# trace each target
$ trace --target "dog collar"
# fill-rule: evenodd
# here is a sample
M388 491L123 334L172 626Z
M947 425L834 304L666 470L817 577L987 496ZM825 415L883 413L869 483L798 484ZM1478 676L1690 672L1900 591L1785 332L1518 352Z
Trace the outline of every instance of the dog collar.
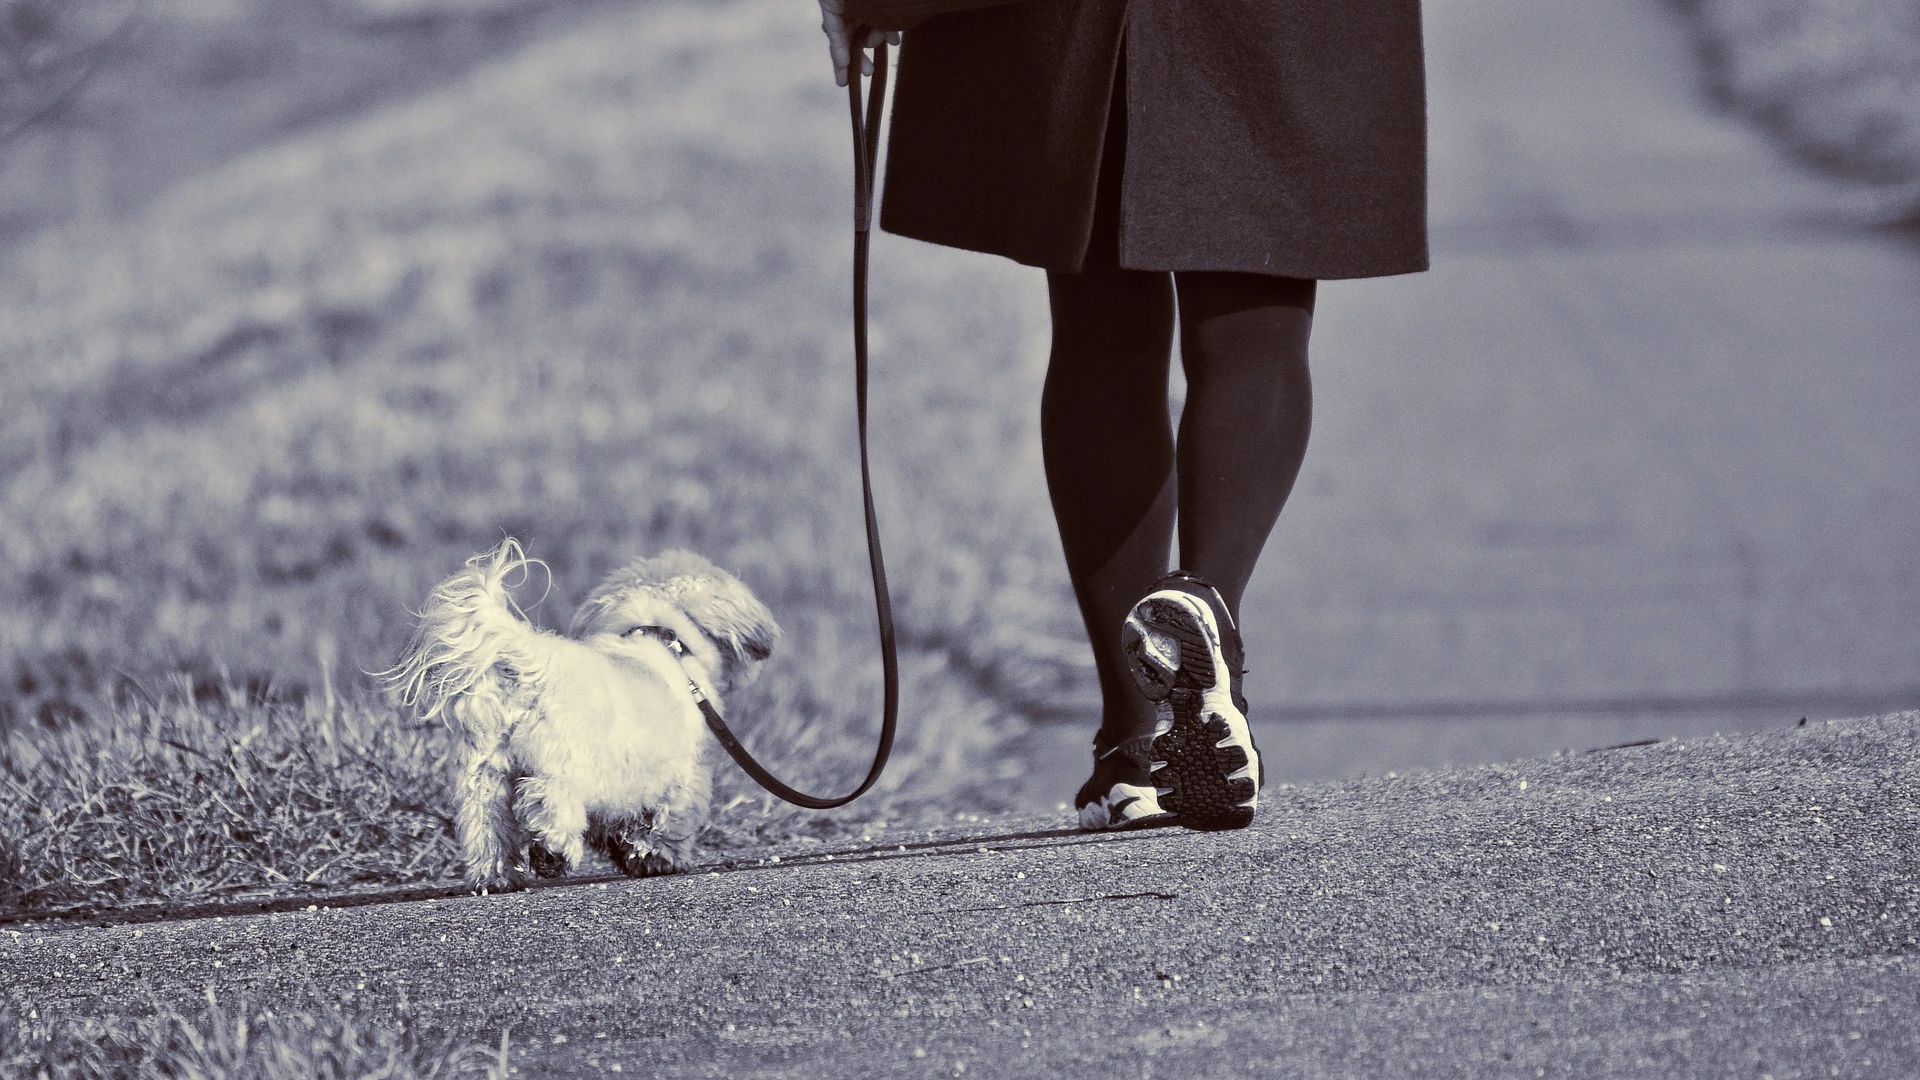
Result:
M656 626L638 626L627 633L637 633L652 637L664 644L677 659L685 656L686 648L683 642L668 628ZM694 700L708 716L709 722L713 720L712 707L706 695L696 681L689 677L687 681L689 689Z
M661 642L677 657L684 656L686 649L684 643L668 628L657 626L638 626L627 632L629 635L637 633L652 637Z

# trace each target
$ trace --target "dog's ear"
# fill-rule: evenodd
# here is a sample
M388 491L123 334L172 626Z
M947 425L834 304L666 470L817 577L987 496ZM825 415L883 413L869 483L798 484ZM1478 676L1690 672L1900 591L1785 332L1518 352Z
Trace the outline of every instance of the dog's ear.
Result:
M704 576L703 587L684 593L678 598L687 616L727 654L731 665L763 660L769 656L782 633L770 611L742 582L725 572L716 570Z

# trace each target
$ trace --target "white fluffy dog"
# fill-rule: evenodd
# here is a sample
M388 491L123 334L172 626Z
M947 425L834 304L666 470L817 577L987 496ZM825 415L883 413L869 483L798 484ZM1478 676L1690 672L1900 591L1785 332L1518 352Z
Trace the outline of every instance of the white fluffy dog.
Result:
M689 867L694 839L707 819L714 743L689 686L690 679L715 706L767 656L781 632L767 609L740 581L698 556L680 550L637 560L609 576L577 609L565 637L532 626L518 614L505 580L534 563L511 537L433 589L408 650L385 680L397 697L423 718L447 716L465 739L456 784L457 828L470 883L483 888L519 887L528 870L553 878L578 865L591 845L632 877L677 872Z

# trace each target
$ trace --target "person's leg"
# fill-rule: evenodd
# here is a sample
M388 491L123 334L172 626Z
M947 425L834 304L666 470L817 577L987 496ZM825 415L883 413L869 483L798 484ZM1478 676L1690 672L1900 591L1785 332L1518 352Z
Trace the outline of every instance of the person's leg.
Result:
M1168 379L1172 353L1175 297L1169 273L1122 270L1119 264L1119 217L1126 137L1125 84L1117 76L1103 146L1089 246L1079 273L1048 273L1053 338L1042 402L1042 441L1046 474L1069 573L1093 649L1103 700L1103 715L1094 743L1097 755L1135 739L1139 753L1105 756L1075 804L1105 796L1114 783L1148 784L1143 740L1151 734L1156 708L1137 688L1121 652L1120 631L1131 606L1166 572L1174 530L1174 440L1168 412Z
M1306 449L1312 415L1308 346L1316 288L1315 281L1250 274L1176 273L1182 353L1188 388L1178 441L1178 530L1181 567L1210 581L1219 590L1237 622L1241 599L1256 562L1296 480Z
M1295 481L1306 445L1311 410L1307 350L1315 282L1227 273L1177 273L1176 280L1188 392L1180 426L1177 472L1181 571L1161 579L1124 620L1122 651L1144 696L1167 703L1167 712L1152 741L1150 763L1158 808L1192 829L1237 829L1252 823L1265 773L1247 718L1238 609L1256 560Z
M1120 628L1131 606L1166 572L1174 529L1174 444L1167 397L1173 326L1173 292L1167 274L1122 271L1109 251L1091 252L1081 274L1049 274L1053 345L1041 407L1043 456L1049 488L1070 576L1093 649L1103 697L1103 717L1096 745L1104 750L1151 726L1155 707L1139 693L1120 653Z

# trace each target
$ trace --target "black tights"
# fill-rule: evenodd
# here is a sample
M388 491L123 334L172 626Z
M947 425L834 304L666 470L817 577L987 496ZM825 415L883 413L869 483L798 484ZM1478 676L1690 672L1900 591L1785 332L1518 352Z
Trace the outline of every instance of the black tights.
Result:
M1166 571L1177 519L1181 566L1218 586L1235 618L1257 558L1295 482L1308 442L1311 412L1308 342L1317 283L1309 280L1223 272L1153 272L1122 269L1117 262L1118 154L1125 134L1110 131L1090 248L1080 273L1048 273L1053 337L1041 408L1045 472L1072 582L1093 646L1105 706L1097 746L1113 746L1152 721L1154 708L1135 688L1120 652L1120 628L1131 607ZM1168 384L1177 304L1188 391L1176 441L1168 413Z

